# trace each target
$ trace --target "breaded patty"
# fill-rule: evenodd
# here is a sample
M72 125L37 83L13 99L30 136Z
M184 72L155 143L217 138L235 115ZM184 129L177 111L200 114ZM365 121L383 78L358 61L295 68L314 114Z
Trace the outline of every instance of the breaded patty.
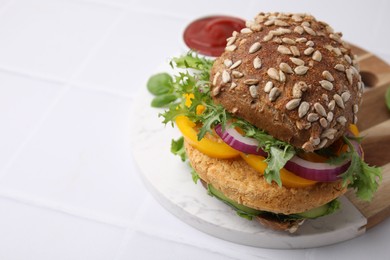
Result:
M239 203L252 208L276 213L289 214L300 213L325 204L333 200L346 192L346 188L342 187L341 181L328 183L317 183L313 186L302 188L296 188L280 187L275 183L269 184L260 173L257 172L241 158L231 159L219 159L210 157L202 153L185 142L186 151L191 165L198 174L200 178L206 182L211 184L231 199Z

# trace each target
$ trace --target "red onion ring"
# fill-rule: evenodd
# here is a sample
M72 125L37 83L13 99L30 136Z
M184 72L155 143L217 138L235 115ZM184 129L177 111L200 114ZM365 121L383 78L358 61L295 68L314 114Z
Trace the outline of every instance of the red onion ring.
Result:
M340 165L332 165L328 163L322 163L307 161L295 155L294 157L287 162L284 168L303 178L321 182L331 182L336 181L340 178L339 175L345 172L349 168L351 161L346 161ZM216 132L224 142L233 148L244 153L259 155L265 157L269 155L258 146L258 141L253 138L242 136L231 124L227 124L224 132L222 127L219 123L215 128ZM356 140L350 138L350 141L358 155L361 157L363 153L362 148ZM351 133L347 132L348 136L355 136Z

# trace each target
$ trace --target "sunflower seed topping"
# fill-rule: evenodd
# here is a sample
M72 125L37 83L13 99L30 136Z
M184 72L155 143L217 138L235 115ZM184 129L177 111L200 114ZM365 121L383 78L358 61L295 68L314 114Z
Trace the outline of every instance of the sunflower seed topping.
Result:
M282 72L284 71L279 70L279 81L281 82L285 82L286 81L286 77L284 73Z
M323 138L334 139L334 135L337 133L337 130L333 128L328 128L330 129L326 129L323 133L322 131L321 138Z
M233 72L232 70L232 76L235 78L240 78L244 76L244 74L238 71L234 70Z
M270 41L273 37L273 35L271 31L267 34L267 35L263 37L263 41L265 42Z
M256 52L261 48L261 44L258 42L256 42L252 44L249 49L249 53L252 54Z
M315 46L314 45L314 42L312 41L307 41L306 44L306 46L311 47Z
M345 125L347 121L345 117L343 116L341 116L339 117L335 120L343 126Z
M250 28L243 28L243 30L242 28L240 32L244 34L249 34L253 32Z
M299 38L298 37L295 41L299 43L303 43L307 42L307 38L303 37Z
M304 117L307 113L310 107L309 103L304 101L304 102L301 103L298 109L298 115L300 118Z
M262 63L260 58L257 56L253 61L253 65L255 69L260 69L262 67Z
M321 126L324 128L327 128L328 124L328 122L326 118L322 117L319 121Z
M356 114L358 113L359 108L357 104L356 103L353 107L353 113Z
M299 34L303 34L304 30L304 28L300 26L296 26L294 29L294 33L295 32Z
M309 47L305 49L304 52L305 55L310 55L314 52L314 48L310 47Z
M346 91L342 93L341 96L342 100L345 102L346 102L350 99L351 95L349 91Z
M320 51L316 50L312 56L312 59L319 62L322 60L322 55Z
M288 23L281 20L275 20L274 24L277 26L289 26L289 24Z
M212 85L215 86L216 86L218 77L220 76L220 72L218 72L220 71L216 72L215 76L214 74Z
M329 111L331 112L328 112L327 117L326 117L328 122L331 122L333 120L333 116L334 116L333 112Z
M320 84L322 88L323 88L330 91L333 89L333 85L330 81L324 80L319 81Z
M341 50L340 49L336 47L337 48L333 48L332 50L336 55L337 56L341 56L342 54Z
M336 64L334 68L339 71L342 72L346 71L345 70L345 66L341 64Z
M296 65L300 66L305 64L303 60L298 58L290 57L290 60Z
M288 102L285 107L286 107L287 110L292 110L298 107L300 103L301 99L299 98L295 99L293 99Z
M252 85L249 87L249 91L252 98L256 98L258 93L257 91L257 87L256 85Z
M283 45L279 45L277 49L278 52L282 54L288 54L286 55L292 54L289 48Z
M314 122L318 120L319 119L319 115L316 113L309 113L307 117L307 120L310 122Z
M293 40L293 39L285 37L283 39L282 37L282 42L288 44L293 45L297 43Z
M298 67L294 68L294 72L298 75L302 75L306 74L306 73L308 70L310 68L302 65L300 66L296 66Z
M269 68L267 71L268 76L273 79L276 80L280 81L279 80L279 75L278 71L274 68Z
M316 36L316 32L311 28L307 26L303 26L303 28L305 31L307 33L313 36Z
M317 147L317 149L321 149L322 148L326 145L328 140L327 139L323 139L319 144Z
M293 74L293 71L291 67L286 63L283 62L279 64L279 66L280 70L284 72L289 74Z
M270 101L274 101L278 98L281 93L281 92L278 88L274 87L273 87L270 92L269 95L269 99Z
M356 115L354 115L353 120L353 124L357 124L358 119Z
M224 65L228 68L233 64L232 60L228 59L225 59L224 61Z
M237 87L237 84L234 82L232 82L230 87L229 90L232 90Z
M325 70L324 72L323 70L322 76L327 80L331 82L334 81L334 77L332 75L329 71Z
M314 104L314 108L317 113L320 114L320 115L325 117L327 115L325 110L323 106L319 103L317 102Z
M273 87L273 82L272 81L268 81L265 85L264 88L264 92L269 93Z
M353 80L352 69L349 68L345 70L346 76L350 85L354 84L353 83Z
M230 69L234 69L240 66L242 62L243 61L239 60L237 61L230 66Z
M295 46L291 46L290 49L294 57L295 56L296 57L300 56L300 52L298 48Z
M232 51L236 50L237 46L235 45L230 45L226 47L225 50L228 51Z
M254 85L259 83L259 80L257 79L246 79L245 81L244 79L244 84L249 85Z
M224 83L228 83L231 79L231 77L228 71L226 70L225 69L222 73L222 82Z
M227 39L227 43L226 46L230 46L230 45L234 44L235 40L236 42L236 37L230 37Z
M332 110L333 111L335 107L335 100L331 100L328 105L328 109Z
M345 107L344 102L340 95L336 94L335 93L333 97L336 103L340 108L344 109Z
M350 64L352 64L352 60L350 56L348 55L344 55L344 59Z

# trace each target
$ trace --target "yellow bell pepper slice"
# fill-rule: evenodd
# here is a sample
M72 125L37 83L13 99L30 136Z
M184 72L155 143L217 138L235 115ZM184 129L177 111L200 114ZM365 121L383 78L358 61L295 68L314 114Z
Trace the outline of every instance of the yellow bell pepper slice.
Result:
M287 187L296 188L301 188L313 185L318 182L302 178L285 169L286 168L282 168L280 171L280 176L283 186ZM266 168L267 168L267 164L264 157L255 155L250 155L242 153L241 152L241 157L253 168L258 172L263 175Z
M198 141L198 135L197 137L198 132L195 128L196 125L185 116L178 116L176 119L176 123L179 129L183 135L186 141L192 145L195 148L201 152L211 157L222 159L226 159L238 157L240 153L222 141L218 142L205 137Z

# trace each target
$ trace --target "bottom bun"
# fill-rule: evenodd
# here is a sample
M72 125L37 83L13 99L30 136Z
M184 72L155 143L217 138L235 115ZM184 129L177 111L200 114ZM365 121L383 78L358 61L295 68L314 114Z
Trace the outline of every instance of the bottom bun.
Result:
M210 157L202 153L185 142L186 151L191 165L202 180L211 185L220 191L227 197L239 203L251 208L279 214L290 214L301 213L325 204L337 198L346 192L346 188L342 187L341 181L326 183L317 183L311 186L303 188L297 188L279 187L276 183L268 184L263 176L257 172L251 167L241 158L231 159L220 159ZM260 218L259 222L265 222L270 220Z

